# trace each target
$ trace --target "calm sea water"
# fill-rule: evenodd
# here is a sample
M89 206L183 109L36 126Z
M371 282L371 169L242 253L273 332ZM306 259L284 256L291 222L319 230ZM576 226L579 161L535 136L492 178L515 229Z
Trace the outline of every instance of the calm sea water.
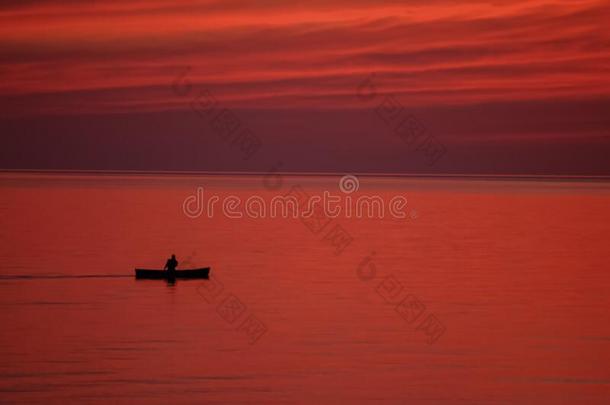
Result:
M279 192L266 189L258 177L16 175L7 173L0 178L0 321L0 402L55 403L269 403L524 404L606 404L610 402L610 212L610 185L601 183L434 180L363 178L357 194L407 197L406 219L374 219L338 218L311 224L298 219L266 218L186 217L182 202L200 186L207 195L267 198L297 185L310 194L337 192L338 177L285 177ZM214 279L206 281L135 281L133 267L160 268L173 252L184 267L211 266Z

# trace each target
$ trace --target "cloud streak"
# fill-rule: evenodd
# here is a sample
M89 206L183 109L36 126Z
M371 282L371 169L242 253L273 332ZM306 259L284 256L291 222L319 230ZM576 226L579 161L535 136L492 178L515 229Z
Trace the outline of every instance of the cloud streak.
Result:
M271 107L270 95L277 94L278 106L286 107L286 99L293 97L295 107L303 106L305 99L314 100L312 107L331 108L350 100L337 97L353 79L372 70L383 74L385 91L401 93L415 90L423 103L469 103L489 100L512 100L515 96L509 89L519 86L522 98L588 97L607 93L609 89L610 38L603 27L610 14L605 2L502 2L491 5L480 1L451 6L448 2L416 2L409 6L361 1L349 7L345 2L316 2L290 7L277 2L203 2L191 7L179 2L133 2L102 5L47 2L5 8L0 11L0 47L4 56L2 94L8 95L67 93L118 88L117 98L132 90L167 85L179 66L192 66L194 80L225 89L228 97L247 107L263 100ZM157 105L162 106L172 102L168 95L157 94ZM151 91L143 91L141 101L143 109L150 104ZM462 99L456 93L461 87L466 89ZM116 106L119 112L124 103L117 99ZM577 87L583 88L581 94L574 94Z

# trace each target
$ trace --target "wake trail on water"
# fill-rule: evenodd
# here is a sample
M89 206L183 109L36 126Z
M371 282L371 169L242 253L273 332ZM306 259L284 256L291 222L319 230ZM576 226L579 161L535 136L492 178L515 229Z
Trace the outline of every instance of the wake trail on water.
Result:
M0 280L26 280L49 279L73 279L96 278L125 278L129 277L133 278L133 275L121 274L96 274L74 275L64 275L60 274L58 275L0 275Z

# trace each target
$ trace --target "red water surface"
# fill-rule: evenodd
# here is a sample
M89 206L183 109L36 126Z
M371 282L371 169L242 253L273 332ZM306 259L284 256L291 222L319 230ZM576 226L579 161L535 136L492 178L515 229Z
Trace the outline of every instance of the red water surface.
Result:
M604 183L539 182L362 178L357 195L406 196L408 218L359 219L338 217L321 230L312 229L300 219L272 218L229 219L221 215L188 218L182 208L184 200L202 186L206 195L270 198L298 186L310 194L338 193L337 177L285 177L278 191L267 189L260 177L214 176L131 176L7 175L1 177L0 194L0 307L0 402L175 403L328 403L491 404L607 404L610 400L610 283L608 245L610 238L610 187ZM135 281L133 267L160 268L173 252L184 267L211 266L214 279L206 281ZM338 254L331 231L342 229L352 241ZM443 332L431 337L421 323L434 318ZM396 311L400 302L411 304L408 313Z

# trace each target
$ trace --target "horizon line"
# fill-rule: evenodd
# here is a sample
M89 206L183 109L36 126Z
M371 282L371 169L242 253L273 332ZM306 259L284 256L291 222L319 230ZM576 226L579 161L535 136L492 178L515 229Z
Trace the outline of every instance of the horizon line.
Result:
M372 172L285 172L275 171L272 175L292 176L316 176L323 177L352 175L360 177L414 178L443 179L463 179L482 180L486 179L525 180L557 180L610 181L610 175L569 175L519 174L490 174L446 173L442 174L434 173L394 173ZM193 176L199 175L214 176L268 176L271 172L249 171L207 171L185 170L125 170L71 169L8 169L0 168L0 173L47 174L104 175L170 175Z

